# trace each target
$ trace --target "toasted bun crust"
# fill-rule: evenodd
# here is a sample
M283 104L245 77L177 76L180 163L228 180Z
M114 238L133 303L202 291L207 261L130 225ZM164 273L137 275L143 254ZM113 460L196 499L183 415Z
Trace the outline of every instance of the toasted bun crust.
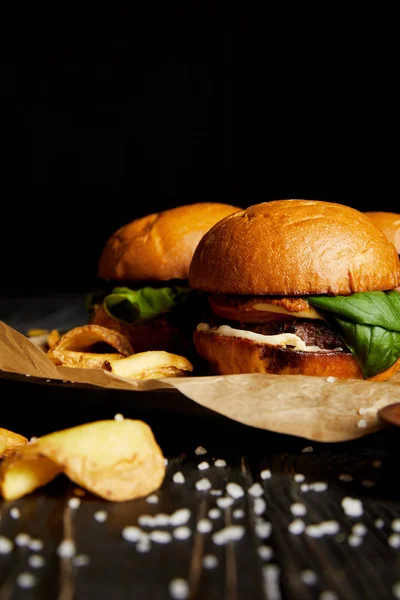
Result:
M209 230L200 241L194 253L189 274L189 284L192 288L214 293L264 295L350 294L356 292L393 289L400 283L400 262L394 247L366 215L355 209L336 203L295 199L287 199L261 203L240 211L223 219Z
M267 344L260 343L244 338L225 336L214 333L195 331L193 337L195 348L201 358L210 366L212 373L225 375L245 373L298 374L316 376L364 379L358 364L351 352L301 352Z
M378 228L384 232L387 237L395 246L398 254L400 254L400 214L398 213L377 211L366 211L365 213L373 222Z
M183 280L188 278L189 268L193 253L201 237L214 225L221 219L241 209L231 205L220 203L206 202L180 206L134 220L118 229L108 240L101 254L98 267L98 276L103 280L129 281L162 280L179 279Z

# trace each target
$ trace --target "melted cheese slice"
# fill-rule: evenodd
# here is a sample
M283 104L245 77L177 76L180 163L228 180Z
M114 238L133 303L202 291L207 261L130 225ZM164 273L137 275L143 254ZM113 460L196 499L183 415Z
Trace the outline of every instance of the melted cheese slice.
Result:
M308 352L329 352L342 350L342 348L337 348L333 350L322 349L318 346L307 346L301 338L295 334L290 333L286 333L274 335L265 335L246 330L235 329L227 325L223 325L216 327L210 327L210 325L206 323L201 323L197 326L196 331L207 333L215 333L219 335L244 338L257 342L284 347L288 346L296 350Z
M281 306L275 304L262 302L259 302L253 305L254 310L262 311L266 311L288 315L297 318L301 318L316 319L323 320L322 316L311 306L305 311L295 312L290 312Z

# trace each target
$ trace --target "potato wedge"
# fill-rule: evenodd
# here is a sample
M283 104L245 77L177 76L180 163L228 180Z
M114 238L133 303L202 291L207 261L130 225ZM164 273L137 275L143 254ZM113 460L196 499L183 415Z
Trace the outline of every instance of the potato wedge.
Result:
M72 481L87 490L105 499L113 501L124 501L147 495L160 487L165 475L165 463L163 454L155 439L151 429L146 423L136 420L125 419L121 421L111 420L99 421L59 431L43 436L36 441L25 446L4 459L0 466L0 492L8 500L20 497L47 483L62 471Z
M131 355L134 351L131 345L125 336L118 332L98 325L86 325L74 328L59 337L48 349L47 354L54 364L70 367L85 368L101 368L103 362L110 357L113 360Z
M121 377L140 380L147 379L169 377L179 377L188 375L193 370L193 366L188 359L182 356L163 351L144 351L122 359L117 361L106 359L103 364L103 369Z
M28 443L28 439L21 435L12 431L0 427L0 457L14 451L15 449Z
M61 471L60 466L41 454L35 442L21 447L4 458L0 465L0 494L7 500L14 500L32 492L36 489L45 485L56 477Z

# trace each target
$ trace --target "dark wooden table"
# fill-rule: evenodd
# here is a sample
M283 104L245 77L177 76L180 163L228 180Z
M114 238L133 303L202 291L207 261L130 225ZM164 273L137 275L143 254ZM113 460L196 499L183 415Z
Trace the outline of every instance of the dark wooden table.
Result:
M77 488L62 476L38 492L14 502L0 501L0 600L16 599L105 600L185 598L227 600L252 599L384 600L400 597L400 506L398 484L399 431L393 427L352 442L323 444L246 427L201 408L175 392L135 392L107 390L36 380L2 373L0 378L1 410L0 425L30 437L88 421L114 417L115 413L148 421L168 461L166 477L159 491L150 497L122 503L109 503L87 493L77 497ZM68 308L63 308L63 296L35 300L26 308L27 298L3 298L0 304L0 319L24 333L25 326L51 326L52 319L65 320L69 327L84 316L80 294L68 296Z

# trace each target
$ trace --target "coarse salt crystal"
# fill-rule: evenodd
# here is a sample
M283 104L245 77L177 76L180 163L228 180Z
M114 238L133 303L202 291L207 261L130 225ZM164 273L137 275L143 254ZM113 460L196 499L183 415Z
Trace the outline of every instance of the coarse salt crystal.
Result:
M309 491L310 487L309 484L305 483L302 483L300 487L301 491L305 492Z
M207 451L204 447L200 446L198 446L195 450L195 454L198 455L203 455L207 453Z
M179 526L173 530L173 537L176 539L180 540L184 540L190 538L191 534L191 531L189 527L185 526Z
M211 488L211 484L209 480L210 479L204 478L202 479L201 479L195 483L195 486L198 491L205 491L210 489Z
M227 464L225 460L223 459L216 459L214 462L214 466L219 467L223 467L227 466Z
M348 543L350 546L357 547L361 545L363 540L363 539L361 536L352 534L348 536Z
M216 556L212 554L208 554L203 557L203 566L208 569L216 568L218 564L218 560Z
M146 499L147 503L154 504L158 503L159 501L159 499L157 495L155 494L150 494Z
M189 520L191 515L191 511L187 508L180 508L182 509L177 509L170 517L169 521L171 525L175 527L178 526L186 524Z
M168 515L164 513L159 513L153 516L153 526L161 526L161 527L169 525L171 521L171 517Z
M394 596L396 599L400 599L400 581L396 582L395 582L392 587L392 592Z
M36 576L31 573L27 572L23 572L18 575L16 579L17 584L20 588L25 589L30 589L34 587L36 585L37 581Z
M154 520L153 516L147 514L143 514L138 517L138 523L143 527L152 527L154 524Z
M203 518L198 521L197 526L197 530L201 533L207 533L211 531L213 527L212 522L205 518Z
M169 592L171 597L175 600L184 600L189 597L189 587L188 583L185 579L181 578L175 578L169 582Z
M260 475L261 479L266 480L266 479L270 479L272 475L270 469L265 469L261 471Z
M17 546L22 547L23 547L27 546L30 540L30 536L26 533L19 533L15 538L15 542Z
M230 541L236 541L242 538L245 532L245 528L240 525L230 525L214 533L212 537L214 543L218 545L222 545L227 543Z
M309 585L314 585L317 581L317 576L315 572L311 570L307 569L300 572L300 579L304 584Z
M172 480L176 483L177 483L181 484L185 482L185 479L182 473L183 472L177 471L179 472L174 473L172 477Z
M255 497L259 497L263 495L264 492L262 487L259 482L256 482L252 484L248 490L248 493L253 496Z
M126 526L122 531L122 536L126 541L131 542L136 542L140 540L143 533L138 527L134 526Z
M81 499L77 497L73 497L68 500L68 504L69 508L73 509L77 509L80 505L81 503Z
M307 510L305 504L298 502L294 503L290 506L290 510L294 516L303 516L306 514Z
M27 543L29 549L36 552L42 550L44 546L44 542L42 540L38 539L29 539Z
M362 523L357 523L353 525L352 530L352 534L356 535L357 536L362 536L366 535L367 531L367 527Z
M122 421L124 420L124 416L120 413L116 413L118 414L115 414L114 419L116 421Z
M214 496L222 496L223 493L222 490L215 489L211 489L209 493Z
M208 513L208 516L212 519L216 519L220 517L221 515L221 510L217 508L211 508Z
M236 518L243 518L245 514L243 509L239 508L238 508L233 511L233 517Z
M391 526L394 532L400 532L400 518L396 518L391 522Z
M150 532L149 537L151 540L157 543L168 543L171 541L172 537L171 533L167 531L158 530L154 530Z
M84 554L80 554L73 557L72 560L73 565L77 567L82 567L88 565L90 562L90 557Z
M21 510L17 507L12 507L10 510L10 516L14 519L19 519L21 514L20 511Z
M98 522L104 522L106 521L108 517L108 513L104 510L99 510L94 513L94 519Z
M264 521L260 521L255 524L255 531L258 537L262 539L267 539L270 535L272 530L272 526L270 522Z
M327 382L332 383L334 383L336 381L336 377L330 376L327 377Z
M28 558L28 562L31 567L34 568L40 568L44 566L45 562L45 560L43 556L38 554L33 554Z
M262 545L258 547L257 551L262 560L268 561L272 559L273 555L273 551L271 547L266 545Z
M288 529L290 533L297 535L302 534L305 529L305 524L303 520L301 519L295 519L289 524Z
M0 555L4 555L8 554L12 551L14 546L13 542L9 539L2 535L0 535Z
M323 482L314 482L309 485L309 488L314 491L319 492L326 491L328 487L327 483Z
M151 545L149 538L146 536L141 538L138 542L136 546L136 550L141 553L145 553L150 551Z
M313 452L313 447L311 446L307 446L302 449L302 453L308 453Z
M326 590L322 592L319 597L319 600L338 600L338 597L336 593L330 590Z
M277 565L273 564L269 564L264 566L262 570L263 580L263 585L266 599L267 598L270 600L281 600L282 597L279 584L280 574L280 569Z
M367 421L364 419L360 419L357 423L357 427L360 428L366 428L367 426Z
M377 518L374 523L376 528L378 529L382 529L384 526L384 520L380 518Z
M199 470L204 470L208 469L210 465L209 464L207 461L202 461L204 462L199 463L197 467L198 467Z
M234 482L229 482L226 486L226 490L230 496L236 499L244 496L244 491L242 487L238 484Z
M388 538L388 543L391 547L396 548L400 548L400 535L397 533L392 533Z
M64 539L59 545L57 549L57 554L62 558L69 558L75 555L76 551L75 544L72 539Z
M305 533L311 537L319 538L325 535L336 535L339 531L339 524L335 521L324 521L318 524L308 525L305 530Z
M164 465L167 466L168 464L168 458L164 458Z
M295 481L300 483L304 481L305 479L305 478L304 474L298 473L294 475L294 479Z
M223 509L227 508L232 505L234 501L232 497L226 496L222 496L224 497L218 497L216 501L218 506Z
M361 516L363 513L363 508L361 500L354 498L348 497L344 497L341 502L341 504L346 515L353 517Z
M265 512L266 508L266 501L263 499L265 498L257 497L254 500L254 510L255 514L259 516L263 514Z
M369 409L365 407L362 407L358 409L358 414L361 415L367 413Z

